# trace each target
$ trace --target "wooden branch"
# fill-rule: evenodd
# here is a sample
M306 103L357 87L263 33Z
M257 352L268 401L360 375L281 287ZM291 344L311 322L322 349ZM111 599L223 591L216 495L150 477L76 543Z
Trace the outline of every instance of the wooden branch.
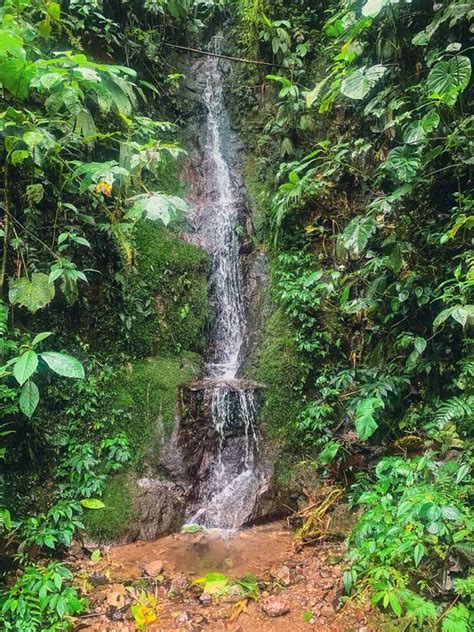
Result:
M289 69L281 65L275 64L268 62L257 60L253 60L231 56L194 48L164 42L164 45L168 47L207 56L215 57L238 62L257 65L270 66L268 67L284 68L288 71Z

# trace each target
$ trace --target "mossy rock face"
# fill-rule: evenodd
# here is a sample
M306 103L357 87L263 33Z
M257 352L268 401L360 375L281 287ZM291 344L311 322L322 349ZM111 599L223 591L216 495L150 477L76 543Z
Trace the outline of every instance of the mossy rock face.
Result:
M201 357L188 351L178 356L155 357L136 362L127 368L125 374L115 388L115 405L123 411L123 429L131 439L138 469L144 469L145 465L152 467L158 464L161 449L165 441L169 438L174 427L178 403L179 387L198 378L201 370Z
M260 361L254 376L257 381L265 384L266 388L264 405L261 411L261 417L266 434L271 439L281 439L286 443L290 438L291 429L297 415L302 407L301 388L306 376L306 369L302 364L294 344L291 324L282 310L278 309L272 314L267 323L262 346Z
M157 354L174 353L186 350L201 352L205 346L205 332L209 314L207 275L209 264L209 257L205 251L198 247L190 244L171 231L149 220L143 220L137 225L135 241L136 251L136 267L127 273L125 297L128 312L133 313L133 324L129 336L129 349L134 355L144 357Z
M131 472L121 472L109 478L102 500L106 508L94 510L86 510L83 521L87 534L95 540L102 542L119 541L126 535L137 518L138 512L136 497L136 476Z

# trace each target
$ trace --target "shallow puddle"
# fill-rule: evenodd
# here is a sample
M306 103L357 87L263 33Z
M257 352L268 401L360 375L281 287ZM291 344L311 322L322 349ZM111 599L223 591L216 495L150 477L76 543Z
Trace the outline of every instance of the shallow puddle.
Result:
M216 530L188 533L175 534L152 541L141 541L111 548L109 554L113 570L113 576L119 578L138 578L142 576L144 565L152 561L161 560L164 566L164 572L174 574L183 572L189 575L201 576L213 571L218 571L232 578L239 578L249 573L261 578L265 577L269 571L287 558L292 542L292 534L280 524L269 524L233 532Z

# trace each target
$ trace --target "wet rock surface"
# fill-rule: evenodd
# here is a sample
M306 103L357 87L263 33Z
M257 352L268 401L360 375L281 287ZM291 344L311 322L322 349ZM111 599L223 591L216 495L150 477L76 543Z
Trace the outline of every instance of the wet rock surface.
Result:
M136 539L146 540L156 538L174 531L180 528L184 521L185 501L182 489L171 482L147 478L138 480L138 493L137 497L138 511L138 517L136 527L130 533L127 540L132 541Z

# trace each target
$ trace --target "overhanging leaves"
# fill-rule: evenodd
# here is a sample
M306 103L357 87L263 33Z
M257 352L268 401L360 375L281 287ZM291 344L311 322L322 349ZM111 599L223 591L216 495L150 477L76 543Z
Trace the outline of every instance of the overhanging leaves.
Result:
M341 84L341 92L346 96L357 101L363 99L383 76L388 68L380 64L378 64L371 67L364 66L354 71L344 78Z
M30 279L26 277L21 277L10 282L9 295L9 299L11 303L24 307L33 313L43 308L51 302L55 295L55 290L54 285L49 283L49 276L43 273L33 273Z

